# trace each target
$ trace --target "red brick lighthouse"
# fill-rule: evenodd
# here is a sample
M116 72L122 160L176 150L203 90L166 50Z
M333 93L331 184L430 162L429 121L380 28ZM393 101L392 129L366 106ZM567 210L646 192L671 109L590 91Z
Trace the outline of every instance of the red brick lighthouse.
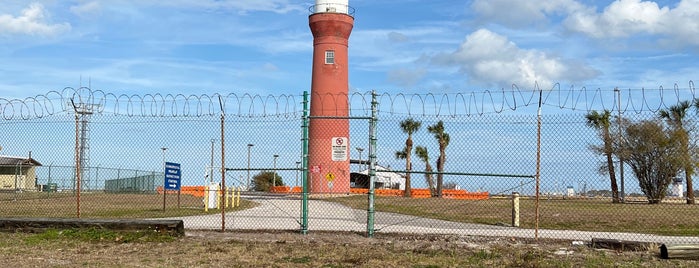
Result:
M309 24L314 40L313 65L312 70L309 135L309 145L310 193L348 193L350 189L349 148L349 122L347 118L349 114L348 95L348 40L353 27L353 10L348 4L348 0L316 0L315 5L310 8Z

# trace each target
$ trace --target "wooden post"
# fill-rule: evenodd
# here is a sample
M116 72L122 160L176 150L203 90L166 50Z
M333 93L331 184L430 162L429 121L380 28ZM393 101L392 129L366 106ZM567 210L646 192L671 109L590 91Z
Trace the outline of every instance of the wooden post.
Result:
M661 258L666 259L682 259L699 260L699 245L670 245L670 246L663 244L660 249Z
M518 192L513 192L512 195L512 226L515 227L519 227L520 225L519 211L520 211L519 205L520 201L520 197Z

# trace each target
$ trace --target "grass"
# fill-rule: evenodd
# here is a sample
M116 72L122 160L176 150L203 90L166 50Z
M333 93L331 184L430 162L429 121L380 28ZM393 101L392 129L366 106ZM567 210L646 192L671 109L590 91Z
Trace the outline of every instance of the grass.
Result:
M595 199L541 199L540 204L540 229L565 229L587 231L632 232L651 234L683 236L699 236L699 205L689 205L681 203L664 203L652 205L643 203L613 204L609 200ZM180 196L180 207L177 208L177 195L167 195L166 211L162 210L164 196L155 194L125 194L85 193L81 195L80 212L82 218L151 218L174 217L209 214L220 214L220 210L212 209L204 213L202 198L185 195ZM504 198L492 198L488 200L462 200L433 198L421 199L378 196L375 200L375 211L396 213L459 222L489 224L511 224L511 200ZM71 193L14 193L0 192L0 217L45 218L75 218L77 214L76 197ZM534 200L522 198L520 204L520 227L527 228L534 228L535 206ZM367 209L367 197L363 195L350 196L325 199L363 210ZM241 198L241 206L227 211L240 210L254 207L255 203Z
M645 204L640 203L626 204L612 204L610 200L590 199L556 199L554 200L540 200L540 218L539 227L543 229L565 229L589 231L630 232L665 235L686 236L699 236L699 206L679 203ZM396 197L375 197L375 211L390 212L458 222L489 224L511 224L512 201L504 198L500 199L492 198L488 200L462 200L431 198L427 199L420 199ZM535 200L522 198L520 202L520 228L534 228L535 222ZM363 195L352 196L332 198L327 200L340 203L358 209L367 209L367 197Z
M163 212L163 196L156 194L119 194L97 193L82 193L80 200L80 218L151 218L174 217L221 213L219 209L211 209L204 213L202 198L185 195L180 195L180 205L178 209L176 195L167 195L166 200L166 207ZM19 194L13 193L0 193L0 217L47 218L76 218L78 209L76 196L71 193L23 193ZM239 207L225 209L228 211L241 210L254 207L255 203L242 199Z
M128 232L124 231L115 231L90 228L92 229L70 229L62 230L50 229L40 233L25 237L24 242L28 245L39 245L48 241L65 240L74 240L88 242L114 242L121 243L144 242L170 242L175 240L174 237L159 232L151 231L132 231Z
M321 232L301 236L296 233L282 232L257 233L253 232L222 233L216 232L197 232L193 235L177 238L163 238L150 233L140 237L129 237L125 234L99 230L61 231L52 230L41 234L11 233L0 233L0 245L12 245L0 247L3 264L9 267L44 267L48 266L73 267L218 267L226 266L241 267L610 267L697 267L696 261L658 259L658 251L618 252L592 249L585 247L572 247L566 242L553 240L535 244L528 240L496 239L483 240L483 238L436 235L407 236L399 235L380 235L371 239L353 233ZM568 254L555 254L563 247Z

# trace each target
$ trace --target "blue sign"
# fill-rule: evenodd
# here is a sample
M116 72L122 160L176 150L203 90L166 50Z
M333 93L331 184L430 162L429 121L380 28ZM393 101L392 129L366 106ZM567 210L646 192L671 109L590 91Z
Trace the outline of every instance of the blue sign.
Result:
M166 162L165 165L165 171L164 186L165 190L180 190L181 184L181 173L180 164L176 163Z

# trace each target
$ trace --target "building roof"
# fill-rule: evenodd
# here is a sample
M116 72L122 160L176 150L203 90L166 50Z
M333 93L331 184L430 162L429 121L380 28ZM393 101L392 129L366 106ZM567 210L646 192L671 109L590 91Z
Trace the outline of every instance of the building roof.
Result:
M11 156L4 156L0 155L0 166L17 166L21 165L30 166L42 166L42 164L32 158L21 157Z
M388 171L386 172L377 172L376 175L376 181L383 182L387 182L391 181L396 182L396 180L404 180L405 178L405 174L397 172L391 171L391 169L379 165L375 165L375 169L378 171ZM366 169L359 172L357 173L364 175L368 175L368 169Z

